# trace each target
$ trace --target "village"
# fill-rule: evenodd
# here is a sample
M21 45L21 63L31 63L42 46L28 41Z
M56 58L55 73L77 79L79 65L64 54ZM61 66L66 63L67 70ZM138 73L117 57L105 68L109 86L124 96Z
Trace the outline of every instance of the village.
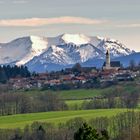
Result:
M59 71L55 72L50 72L35 74L29 77L24 78L22 77L11 78L8 82L8 86L12 88L13 89L26 89L41 88L45 89L62 90L70 89L87 88L93 88L110 86L111 85L120 83L118 82L127 81L133 81L138 77L140 77L140 68L139 66L135 67L133 65L129 67L125 68L124 69L120 61L111 61L110 56L109 50L107 50L106 55L106 59L101 69L97 69L96 67L82 67L79 63L75 64L72 68L67 68L64 70Z

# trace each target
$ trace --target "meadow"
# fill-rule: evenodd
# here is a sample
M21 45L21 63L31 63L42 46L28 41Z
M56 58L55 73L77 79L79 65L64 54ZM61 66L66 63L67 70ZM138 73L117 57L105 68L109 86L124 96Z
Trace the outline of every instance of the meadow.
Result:
M103 92L108 90L110 89L81 89L69 90L55 91L43 90L35 89L31 89L33 90L21 91L17 91L15 92L20 92L30 96L37 96L41 94L51 92L51 93L60 94L58 95L62 98L60 99L64 99L68 100L66 99L72 99L70 100L75 99L79 99L92 98L96 96L99 96L103 94Z
M69 100L78 99L76 100L81 99L79 100L84 99L92 98L94 97L101 96L105 93L109 92L109 93L115 89L118 88L118 89L120 88L124 90L125 92L129 93L136 90L136 89L140 87L135 85L137 84L134 82L128 82L124 83L120 83L120 85L116 85L105 88L88 89L79 89L69 90L53 91L37 89L27 90L15 91L13 92L18 92L18 93L20 92L26 94L30 96L35 96L39 95L43 93L47 93L49 92L59 94L59 95L61 98L62 99L66 99L64 100L71 99Z
M95 110L87 110L69 111L59 111L53 112L37 113L23 114L7 116L1 116L0 119L0 128L3 129L7 129L20 128L22 129L27 125L33 124L32 123L37 121L42 122L54 123L56 125L60 123L63 123L71 119L75 118L80 117L87 120L90 119L100 117L111 117L117 115L119 113L126 111L126 109L99 109Z
M107 88L88 89L81 89L69 90L53 91L37 89L28 90L24 91L17 91L23 93L31 97L36 97L34 96L38 97L41 94L45 94L49 92L51 93L58 94L61 99L65 100L65 102L68 106L68 107L70 110L81 109L81 107L84 102L85 101L89 101L93 99L91 98L102 96L107 93L110 94L114 93L114 89L119 89L123 90L127 93L133 92L134 90L139 89L138 85L137 88L135 82L128 82L115 86L111 86ZM138 106L139 108L140 106L140 105Z
M90 101L92 98L105 95L103 94L106 93L110 93L112 94L113 89L114 91L115 86L111 86L111 87L103 89L84 89L70 90L64 91L66 90L60 91L51 91L38 89L19 91L14 91L17 92L23 93L31 97L37 97L41 94L44 94L50 92L57 94L59 94L59 97L66 102L70 110L68 111L62 111L50 112L38 113L22 114L5 116L1 116L0 119L0 128L5 129L22 128L22 129L27 125L29 125L36 121L46 122L50 123L54 123L56 125L60 123L63 123L73 118L80 117L84 118L85 119L89 119L99 117L109 117L114 116L119 113L126 111L126 109L106 109L86 110L79 110L84 101ZM127 85L119 86L119 88L123 88L124 91L128 93L136 90L137 89L135 86L128 84ZM72 111L75 109L77 109L76 111Z

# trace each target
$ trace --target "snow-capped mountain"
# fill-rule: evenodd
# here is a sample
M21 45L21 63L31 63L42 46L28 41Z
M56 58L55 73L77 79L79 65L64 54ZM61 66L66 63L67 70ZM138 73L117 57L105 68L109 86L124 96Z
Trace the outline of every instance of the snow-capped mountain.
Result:
M8 43L1 43L0 46L0 64L11 64L22 65L26 65L32 70L40 69L36 71L43 71L51 69L52 71L53 66L57 66L61 67L69 65L72 65L78 62L79 63L84 63L90 60L103 59L105 58L105 55L107 48L110 48L111 58L113 59L119 57L130 55L131 54L136 52L134 51L129 49L124 45L118 41L113 39L98 37L92 37L81 34L65 34L55 37L44 37L32 36L20 38L12 41Z
M43 53L47 46L47 42L46 41L45 42L43 38L31 36L32 37L25 37L17 39L9 43L1 44L0 45L0 64L13 63L17 64L18 65L23 65L28 62L36 56L38 56L42 53Z

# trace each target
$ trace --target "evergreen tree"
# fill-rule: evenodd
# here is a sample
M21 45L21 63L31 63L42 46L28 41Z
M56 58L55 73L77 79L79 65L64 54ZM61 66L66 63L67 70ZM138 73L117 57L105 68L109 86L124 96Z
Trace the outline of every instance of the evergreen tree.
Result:
M82 68L80 64L78 63L77 63L73 66L72 71L74 72L81 73L82 72Z
M82 127L80 128L79 129L74 135L74 140L109 140L108 134L107 131L101 131L100 133L95 129L91 128L93 127L88 126L88 124L84 123Z
M7 76L3 68L1 66L0 69L0 83L6 83L7 80Z
M5 66L0 66L0 83L6 83L8 79L9 81L10 78L14 78L18 76L23 77L30 77L31 75L27 67L25 66L19 66L21 67L16 66L16 65L12 67L9 65Z
M45 137L46 132L45 132L44 128L40 125L36 130L33 136L33 139L36 140L46 140Z

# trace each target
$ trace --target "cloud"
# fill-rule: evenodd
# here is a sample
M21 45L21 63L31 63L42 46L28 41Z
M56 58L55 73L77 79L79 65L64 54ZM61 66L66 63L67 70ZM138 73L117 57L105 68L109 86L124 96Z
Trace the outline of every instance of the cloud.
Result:
M12 3L15 4L25 4L29 2L29 0L13 0Z
M63 17L47 18L36 18L20 19L12 19L0 20L0 26L3 27L9 27L7 26L16 27L33 27L42 26L56 24L77 24L90 25L94 25L103 24L109 21L103 20L99 20L87 18L79 17L75 17L65 16L67 17Z
M140 27L140 23L135 23L133 24L127 24L121 25L117 25L117 27L124 28L139 28Z

